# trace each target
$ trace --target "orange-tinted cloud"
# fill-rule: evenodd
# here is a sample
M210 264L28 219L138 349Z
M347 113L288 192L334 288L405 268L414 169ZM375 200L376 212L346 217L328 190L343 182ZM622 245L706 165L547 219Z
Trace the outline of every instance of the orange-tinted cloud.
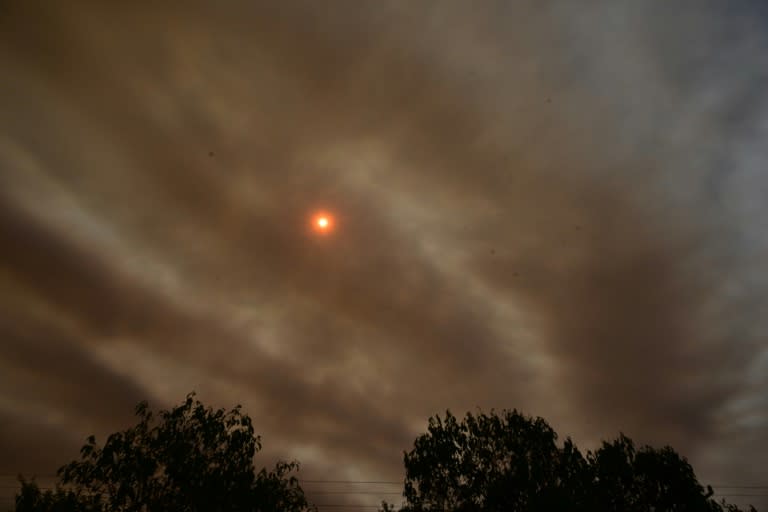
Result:
M313 2L142 5L83 1L43 10L26 3L0 8L0 112L0 324L5 345L0 358L2 472L26 471L24 452L34 450L40 437L59 436L34 463L47 472L76 455L76 440L124 426L137 399L170 405L193 388L214 405L244 404L264 438L267 456L300 457L308 475L399 480L401 455L430 415L448 408L513 407L550 419L557 430L587 444L622 431L642 441L673 444L687 454L708 480L737 475L740 481L761 479L761 398L766 376L762 355L765 239L758 221L764 213L765 77L756 59L767 46L751 15L679 6L660 16L656 6L616 2L576 9L565 1L542 10L536 2L482 4L469 9L464 1L401 5L340 0L332 10ZM332 214L333 237L308 236L308 219L320 206Z

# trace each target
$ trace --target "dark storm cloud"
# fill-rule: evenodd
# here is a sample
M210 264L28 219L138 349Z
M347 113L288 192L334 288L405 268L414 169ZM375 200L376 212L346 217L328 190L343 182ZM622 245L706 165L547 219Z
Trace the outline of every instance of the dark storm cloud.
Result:
M0 127L2 273L3 335L8 346L3 411L15 426L29 421L23 402L50 408L70 422L65 438L84 423L103 433L122 422L140 397L169 405L193 388L217 404L243 402L264 435L269 456L298 456L315 475L397 477L401 453L428 415L447 408L514 407L552 419L557 429L589 442L622 430L634 438L677 446L715 478L746 455L742 444L733 458L708 456L715 445L725 453L746 430L728 430L728 410L748 419L758 405L735 407L763 387L765 371L756 368L765 284L750 278L763 267L751 254L767 245L750 224L741 199L759 198L767 183L754 170L763 156L756 142L765 122L754 52L766 46L755 33L756 13L721 13L712 7L690 17L687 8L613 2L575 11L568 3L466 6L462 1L412 5L339 2L332 10L307 2L126 6L83 1L64 8L6 7L0 22L0 56L13 72L0 86L5 121ZM320 206L338 215L339 232L320 240L306 230L307 214ZM86 389L99 389L87 406L76 403ZM12 453L3 464L20 464Z

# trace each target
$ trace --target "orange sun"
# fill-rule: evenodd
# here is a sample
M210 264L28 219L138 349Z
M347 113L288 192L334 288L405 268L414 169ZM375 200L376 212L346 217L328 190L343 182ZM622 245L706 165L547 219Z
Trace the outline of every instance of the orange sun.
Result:
M312 220L312 226L315 232L322 234L330 233L334 227L334 221L333 216L326 212L318 212L313 215Z

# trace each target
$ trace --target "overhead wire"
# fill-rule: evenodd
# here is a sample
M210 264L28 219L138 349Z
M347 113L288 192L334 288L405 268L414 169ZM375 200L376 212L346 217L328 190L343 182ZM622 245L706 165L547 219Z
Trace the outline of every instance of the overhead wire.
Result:
M402 495L401 491L389 491L386 486L402 485L403 481L381 480L342 480L308 479L299 481L308 495L317 496L370 496L374 495L383 496L391 496ZM768 498L768 493L759 493L759 491L768 491L768 485L722 484L709 484L714 489L716 498ZM328 509L334 509L367 510L380 509L381 504L323 503L315 503L319 510ZM19 490L19 484L12 484L0 483L0 490ZM59 477L53 474L38 474L30 478L46 480ZM328 486L354 486L340 489L316 489L312 487L319 485ZM55 490L55 487L47 485L37 485L42 491ZM17 478L18 474L0 474L0 478ZM13 496L8 495L2 498L12 500ZM373 486L377 487L359 488L360 485ZM757 492L740 492L740 490L751 491Z

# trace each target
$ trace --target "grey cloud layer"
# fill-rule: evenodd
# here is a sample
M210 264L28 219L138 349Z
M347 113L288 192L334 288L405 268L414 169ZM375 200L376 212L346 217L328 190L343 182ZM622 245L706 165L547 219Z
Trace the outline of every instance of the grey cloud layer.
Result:
M73 454L80 428L104 433L128 421L132 404L143 397L167 405L192 388L219 405L242 402L255 417L271 456L300 456L310 474L398 478L400 455L429 415L447 408L517 407L552 420L558 430L590 443L621 430L643 441L672 444L685 452L708 478L760 479L760 391L766 383L762 357L765 239L759 227L767 181L761 174L765 104L756 51L765 49L759 10L690 9L612 2L578 12L566 3L483 4L470 12L462 1L418 5L340 2L331 10L306 2L227 6L131 7L81 2L60 12L13 5L0 17L0 56L11 77L0 85L4 120L0 127L2 335L3 414L17 434L41 406L50 413L31 434L57 426L63 441L39 462L54 467ZM339 217L339 232L319 240L306 231L306 214L316 207L332 208ZM6 472L19 469L20 449L3 458ZM32 434L15 445L35 447Z

